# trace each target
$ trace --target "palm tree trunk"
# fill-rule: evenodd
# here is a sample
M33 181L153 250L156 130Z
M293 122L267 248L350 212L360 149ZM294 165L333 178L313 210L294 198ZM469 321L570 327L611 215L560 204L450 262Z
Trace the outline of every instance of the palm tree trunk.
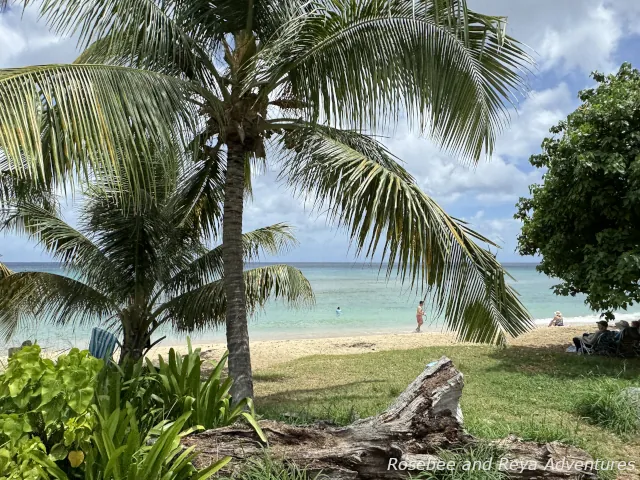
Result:
M245 294L245 284L243 272L243 251L242 240L243 206L245 179L245 151L241 142L228 140L227 165L225 184L225 196L223 216L223 243L224 285L227 305L226 324L227 347L229 351L229 375L234 381L231 392L235 404L243 398L253 398L253 388Z
M123 323L123 342L119 361L120 365L124 364L125 360L135 362L142 358L148 338L148 334L128 325Z
M119 364L122 365L125 363L125 360L132 362L136 362L142 358L145 347L145 342L143 343L137 342L135 337L128 339L125 337L122 347Z

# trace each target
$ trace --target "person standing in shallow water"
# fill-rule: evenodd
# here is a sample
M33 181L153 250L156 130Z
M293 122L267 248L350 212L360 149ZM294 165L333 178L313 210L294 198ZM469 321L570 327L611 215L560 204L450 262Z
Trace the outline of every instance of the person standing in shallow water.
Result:
M340 316L342 312L340 307L338 306L336 310L336 317L339 317Z
M414 331L417 333L421 333L421 326L423 326L425 313L424 312L424 301L420 301L418 306L417 308L416 317L417 323L418 325L416 330Z

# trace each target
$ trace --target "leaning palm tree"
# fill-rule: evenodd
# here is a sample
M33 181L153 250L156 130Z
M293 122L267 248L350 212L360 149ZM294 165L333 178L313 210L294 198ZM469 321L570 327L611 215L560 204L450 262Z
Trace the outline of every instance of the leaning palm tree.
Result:
M152 344L152 335L169 328L179 332L189 332L224 325L227 303L223 279L222 246L210 249L205 246L189 194L194 185L190 175L186 181L162 189L166 194L142 195L135 211L121 201L121 193L94 185L88 189L77 229L67 224L53 208L44 208L41 202L20 201L3 212L3 228L25 233L37 241L63 265L66 275L34 271L13 273L0 263L0 333L9 338L15 330L29 320L63 325L86 324L111 324L120 329L123 337L121 358L139 359ZM246 308L251 311L264 306L269 298L281 298L295 306L313 302L313 294L309 283L298 269L284 265L269 265L244 271ZM244 233L242 243L244 261L256 261L261 252L279 253L296 243L289 227L283 223ZM163 169L164 182L172 176Z
M506 274L493 255L478 245L491 242L445 212L422 192L396 158L367 132L386 129L405 117L417 131L428 134L444 148L462 158L477 161L484 151L490 155L511 103L524 88L523 77L531 60L518 42L504 34L505 20L471 11L464 0L44 0L40 11L58 33L75 33L86 50L73 65L44 66L0 71L0 127L0 150L4 150L10 165L38 178L42 165L54 164L55 179L94 175L118 162L136 162L158 149L179 153L165 155L169 162L185 158L183 147L206 166L224 165L223 265L228 306L226 322L229 363L236 397L253 396L243 269L243 203L252 168L268 160L295 193L317 200L314 205L347 231L358 252L367 256L382 251L388 276L395 272L429 296L449 327L465 340L503 342L506 335L518 335L530 327L530 317L505 279ZM124 181L152 185L152 175L127 176ZM203 229L211 217L201 208ZM207 185L208 169L202 169L202 185Z

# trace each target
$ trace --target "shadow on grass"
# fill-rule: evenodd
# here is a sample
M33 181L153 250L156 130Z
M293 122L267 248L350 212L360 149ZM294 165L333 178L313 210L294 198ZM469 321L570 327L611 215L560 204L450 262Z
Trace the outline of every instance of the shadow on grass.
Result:
M373 384L386 383L382 380L364 380L353 382L329 387L306 389L289 390L259 397L262 405L273 404L280 404L292 402L303 402L306 400L317 400L321 398L336 397L345 400L352 399L356 400L361 399L368 399L372 396L363 394L354 395L346 393L355 390L364 385Z
M276 383L281 382L287 380L288 376L281 373L254 373L253 378L254 382L259 383Z
M584 378L586 376L593 376L626 379L637 379L640 375L640 358L628 359L597 356L586 356L569 353L554 346L511 346L504 349L497 349L489 353L489 357L498 362L489 370L537 375L547 375L555 378L570 379Z
M328 387L291 390L260 396L257 405L259 414L267 418L284 421L288 423L301 424L312 423L316 421L327 421L341 425L347 425L360 417L359 406L378 400L382 405L388 401L389 390L372 391L367 389L367 385L384 384L384 380L364 380Z

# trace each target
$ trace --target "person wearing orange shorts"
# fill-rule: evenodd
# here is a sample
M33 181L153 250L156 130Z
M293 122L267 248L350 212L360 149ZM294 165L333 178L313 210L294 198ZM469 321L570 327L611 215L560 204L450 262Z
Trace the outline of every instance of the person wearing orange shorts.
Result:
M420 301L418 306L417 308L416 317L417 323L418 325L416 330L414 331L417 333L421 333L421 326L422 326L424 322L424 318L425 314L423 309L424 303L423 301Z

